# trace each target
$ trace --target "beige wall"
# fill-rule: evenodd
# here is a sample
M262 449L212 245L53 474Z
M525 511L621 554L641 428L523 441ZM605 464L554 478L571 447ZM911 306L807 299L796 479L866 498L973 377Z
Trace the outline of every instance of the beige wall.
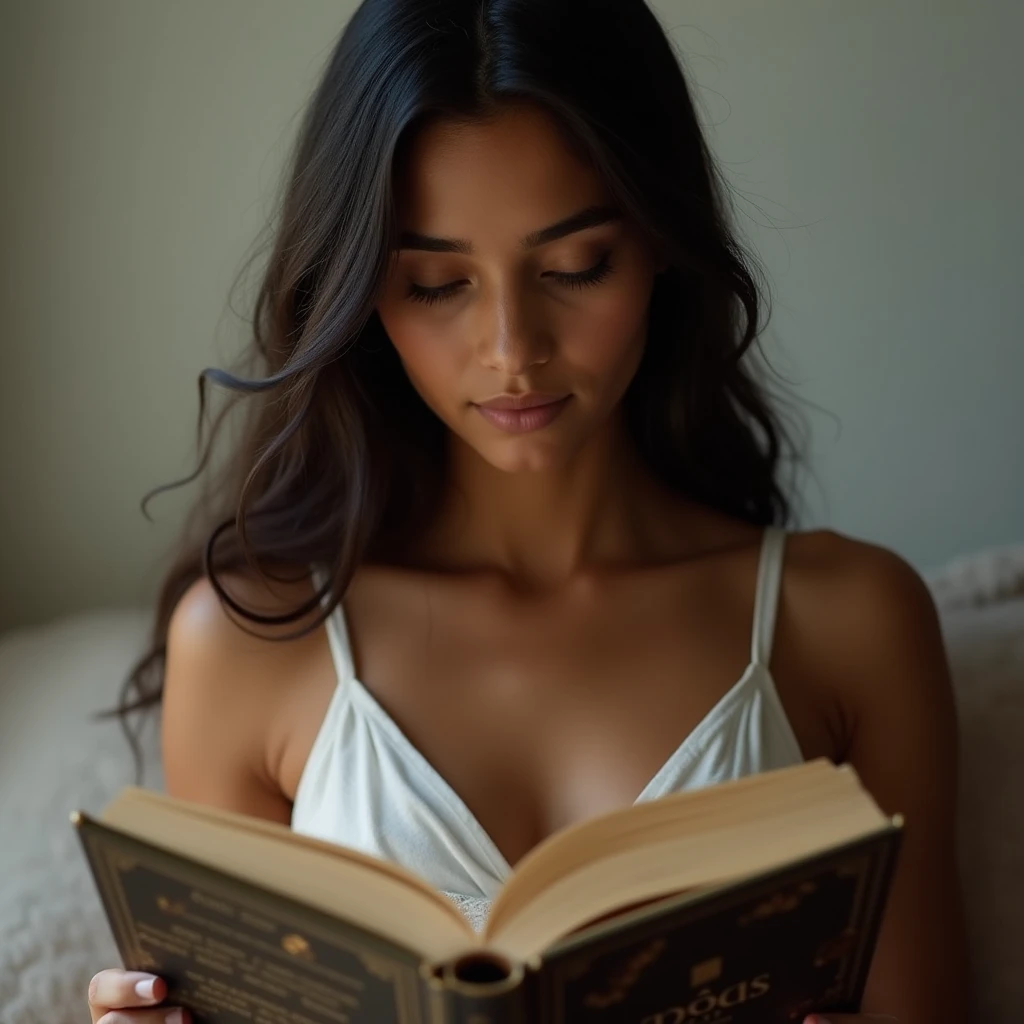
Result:
M39 621L70 609L150 600L190 491L155 501L151 526L137 508L144 491L189 470L201 368L229 358L243 334L228 306L228 291L265 219L296 118L354 0L26 0L0 13L0 143L3 147L0 253L0 626ZM1022 270L1024 147L1020 127L1024 78L1017 68L1023 6L998 2L762 0L659 0L657 6L687 54L728 176L744 193L740 222L768 265L777 302L768 344L804 396L841 420L814 413L814 465L822 487L807 494L812 518L890 545L924 567L956 553L1024 537L1024 352L1019 278ZM236 307L246 315L252 287L236 294Z
M228 309L228 292L263 224L295 121L334 38L355 4L223 0L30 0L8 13L2 42L4 150L15 158L3 161L4 220L2 298L5 325L0 386L0 534L3 538L0 624L36 621L71 608L142 601L151 596L191 489L155 499L149 524L138 509L144 492L191 469L198 404L195 378L203 367L227 359L243 338L242 321ZM235 294L235 309L247 317L251 287Z

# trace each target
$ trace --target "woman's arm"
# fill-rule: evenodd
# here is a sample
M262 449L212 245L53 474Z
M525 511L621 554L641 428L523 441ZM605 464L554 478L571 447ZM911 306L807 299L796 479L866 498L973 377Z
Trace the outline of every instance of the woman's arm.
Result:
M288 824L292 808L268 769L268 735L277 693L287 692L280 663L282 657L265 641L249 636L229 619L206 579L196 582L177 605L169 625L162 720L162 758L167 790L171 795ZM171 1007L152 1008L166 996L166 982L147 974L111 968L92 977L88 997L92 1022L139 1024L168 1019Z
M905 815L904 843L865 996L864 1013L891 1014L902 1024L967 1021L968 988L966 942L956 858L956 803L958 760L958 737L954 700L939 620L929 591L915 571L890 551L844 540L848 552L836 600L826 606L830 682L834 679L848 738L846 757L885 812Z
M170 795L288 824L292 807L271 774L267 755L269 730L275 705L274 694L287 690L282 679L267 681L267 663L274 660L273 641L251 637L229 618L208 580L198 580L178 603L169 625L162 724L162 756L167 790Z

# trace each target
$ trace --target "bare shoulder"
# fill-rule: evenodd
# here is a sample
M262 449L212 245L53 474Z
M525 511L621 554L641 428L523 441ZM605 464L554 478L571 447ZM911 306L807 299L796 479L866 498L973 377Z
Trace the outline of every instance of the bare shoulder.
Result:
M802 646L815 647L834 654L888 641L933 641L937 618L931 594L919 574L904 558L886 548L830 530L788 532L785 551L784 598L791 635L795 629ZM710 551L721 550L729 560L735 553L747 569L737 576L737 587L745 593L749 587L748 570L758 561L764 529L717 514L706 516Z
M790 640L800 653L800 661L821 686L828 687L842 706L852 746L859 726L889 716L891 720L916 717L921 724L930 721L947 735L952 714L951 686L938 614L931 593L921 576L906 560L886 548L829 531L790 534L786 558L785 606Z
M827 530L791 534L787 542L786 571L791 584L786 592L789 600L799 607L802 615L812 617L816 632L829 646L838 645L840 650L860 649L866 644L897 640L903 643L931 640L937 617L934 601L923 579L907 561L889 549Z
M958 756L958 733L954 698L938 614L928 587L911 565L889 550L829 532L793 535L787 563L784 614L802 660L797 671L811 673L802 682L830 689L842 713L838 759L851 763L884 812L904 816L905 827L900 859L866 990L863 1009L894 1014L906 1021L966 1019L967 964L965 933L955 853Z
M192 584L175 607L168 628L167 688L199 701L219 701L234 705L260 700L284 689L283 678L290 678L317 643L314 636L296 636L315 622L315 610L290 622L259 621L289 617L314 597L310 581L267 584L251 575L236 573L217 578L226 595L225 600L208 577L201 577ZM249 618L230 607L233 602L255 618Z
M162 725L164 767L169 791L177 795L286 821L286 811L274 763L282 722L317 676L310 670L322 653L323 642L316 631L297 639L288 639L316 620L313 612L290 624L253 623L231 609L208 578L202 577L192 584L175 607L168 629ZM234 573L218 580L232 601L261 617L274 618L290 614L310 600L314 593L309 580L268 585L252 576Z
M307 578L265 581L251 573L233 572L218 577L218 584L227 597L223 597L208 577L200 577L188 589L175 607L170 626L170 634L180 647L201 652L204 656L217 658L262 656L314 621L316 610L289 622L259 621L293 617L298 609L312 601L314 595L311 581ZM232 602L244 609L252 619L231 608Z

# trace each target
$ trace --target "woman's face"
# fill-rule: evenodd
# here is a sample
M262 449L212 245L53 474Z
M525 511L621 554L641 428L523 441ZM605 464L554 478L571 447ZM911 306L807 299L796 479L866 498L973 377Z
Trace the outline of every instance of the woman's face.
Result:
M650 299L658 264L625 220L615 214L600 178L567 147L547 115L531 107L516 107L493 122L473 124L438 123L423 129L413 142L396 184L402 239L377 311L415 389L453 433L495 467L510 472L542 470L564 465L609 425L641 361L646 341Z

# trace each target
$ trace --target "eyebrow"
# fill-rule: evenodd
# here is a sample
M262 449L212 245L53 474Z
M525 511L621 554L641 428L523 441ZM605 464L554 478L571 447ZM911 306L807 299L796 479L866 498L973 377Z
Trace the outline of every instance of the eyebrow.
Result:
M521 240L520 248L524 250L534 249L570 235L621 219L621 212L609 206L592 205L548 227L532 233ZM471 243L464 240L443 238L424 235L413 232L405 232L401 235L399 249L471 255L474 249Z

